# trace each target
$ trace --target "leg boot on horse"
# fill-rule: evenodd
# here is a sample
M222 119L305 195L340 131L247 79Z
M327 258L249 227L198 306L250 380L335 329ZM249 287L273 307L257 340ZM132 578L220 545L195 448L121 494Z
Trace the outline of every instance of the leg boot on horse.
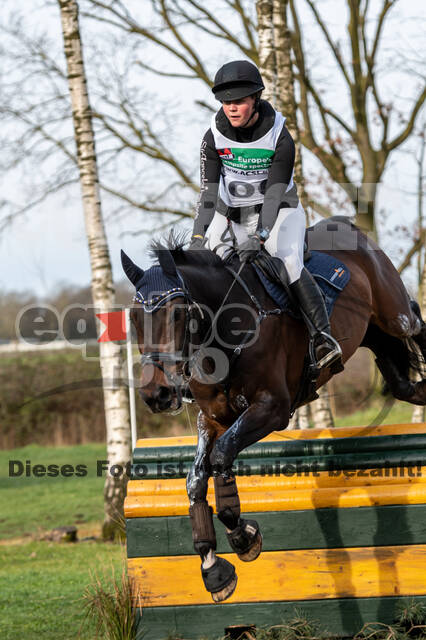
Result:
M234 566L224 558L216 556L216 539L211 508L208 504L206 499L208 486L208 480L211 474L211 469L209 457L215 435L211 424L200 411L198 422L198 440L195 458L187 477L187 492L190 502L189 513L191 520L194 549L200 556L202 561L201 572L206 590L210 592L214 602L220 602L230 597L236 588L237 580Z
M217 513L219 519L225 526L227 530L227 537L232 550L238 555L239 559L246 562L250 562L256 559L260 554L262 547L262 538L259 527L257 522L253 520L245 520L240 517L240 504L235 477L231 472L229 475L214 475L214 481Z
M212 508L205 502L197 502L190 506L189 512L192 524L193 534L194 549L201 556L202 560L201 572L206 590L210 592L214 601L218 603L231 596L235 589L237 582L237 578L234 566L229 562L223 558L216 556L214 552L216 549L216 539L213 522L212 513Z
M258 398L234 423L223 435L216 440L210 458L213 471L218 519L223 523L227 531L227 537L232 549L242 561L249 562L255 560L262 551L262 538L257 521L242 519L240 513L240 504L236 482L232 469L232 464L240 452L248 446L259 440L280 426L281 421L288 422L289 400L283 392L282 397L263 392L258 394Z

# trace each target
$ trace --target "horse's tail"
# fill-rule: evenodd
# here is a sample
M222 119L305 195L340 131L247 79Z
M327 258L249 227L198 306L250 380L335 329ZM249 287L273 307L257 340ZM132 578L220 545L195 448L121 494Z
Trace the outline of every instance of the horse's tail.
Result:
M420 321L420 332L405 340L408 352L408 356L411 369L419 375L422 380L426 379L426 324L422 317L420 306L415 300L411 300L410 305L413 312Z

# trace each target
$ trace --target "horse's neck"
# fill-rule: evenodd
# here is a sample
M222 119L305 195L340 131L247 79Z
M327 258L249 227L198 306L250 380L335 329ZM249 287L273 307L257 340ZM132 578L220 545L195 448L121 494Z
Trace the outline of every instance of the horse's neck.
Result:
M214 266L210 266L202 270L200 267L198 270L193 267L181 270L182 276L195 302L199 304L208 306L213 311L220 307L228 291L232 284L232 275L224 268Z

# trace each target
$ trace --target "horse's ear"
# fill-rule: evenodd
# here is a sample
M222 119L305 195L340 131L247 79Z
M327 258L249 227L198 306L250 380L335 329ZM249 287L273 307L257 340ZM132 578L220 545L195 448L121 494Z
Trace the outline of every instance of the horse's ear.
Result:
M121 252L121 261L123 269L126 275L132 284L136 287L137 283L140 281L144 274L144 270L139 267L135 264L133 262L122 249Z
M178 278L178 275L175 263L173 257L171 253L168 249L160 249L158 255L159 263L164 273L170 277L174 278Z

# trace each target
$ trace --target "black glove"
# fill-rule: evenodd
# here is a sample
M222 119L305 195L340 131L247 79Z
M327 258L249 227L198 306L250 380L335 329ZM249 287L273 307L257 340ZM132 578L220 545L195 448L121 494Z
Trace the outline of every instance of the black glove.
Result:
M191 242L189 248L189 250L196 250L203 249L204 247L204 238L201 238L203 237L197 235L192 237Z
M256 235L251 235L245 242L238 246L237 251L241 262L251 262L254 260L261 249L262 244L260 238Z

